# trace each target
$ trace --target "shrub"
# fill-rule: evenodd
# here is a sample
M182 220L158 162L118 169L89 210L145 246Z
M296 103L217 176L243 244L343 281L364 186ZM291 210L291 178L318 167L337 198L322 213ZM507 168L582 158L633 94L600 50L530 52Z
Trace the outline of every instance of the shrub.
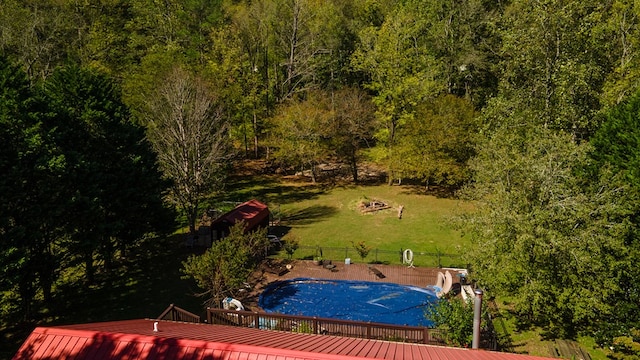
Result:
M361 241L357 243L352 243L353 247L357 252L363 261L367 256L371 250L372 249L371 247L366 245L365 241Z

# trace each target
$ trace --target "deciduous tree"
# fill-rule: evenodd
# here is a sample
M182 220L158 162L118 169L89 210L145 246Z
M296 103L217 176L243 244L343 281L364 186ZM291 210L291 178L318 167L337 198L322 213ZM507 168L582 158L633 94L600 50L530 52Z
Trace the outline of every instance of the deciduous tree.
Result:
M309 169L314 183L317 179L317 165L326 160L332 152L329 142L329 135L327 131L327 126L332 116L329 100L320 92L310 92L307 99L291 101L282 105L273 120L273 127L271 131L271 140L275 148L274 155L284 166L293 166L300 170Z
M397 150L393 155L398 156L399 174L405 177L420 180L429 188L430 184L442 185L448 187L454 187L459 186L470 179L471 173L467 163L474 156L476 141L475 136L479 128L478 116L469 101L452 95L444 95L432 101L428 101L418 106L413 117L407 120L406 124L399 132Z
M250 148L255 158L259 157L259 147L263 136L265 119L271 102L269 98L269 86L267 76L268 70L260 57L267 55L255 49L259 45L254 43L249 30L229 26L223 28L217 34L212 35L211 46L213 50L210 56L210 60L205 72L208 81L219 90L219 95L224 104L230 127L230 133L236 144L244 145L246 155L250 155ZM236 24L236 26L247 25L245 24ZM245 40L252 43L246 44Z
M349 164L354 181L358 181L358 166L361 156L361 149L366 146L372 140L375 127L374 109L366 93L354 88L345 88L334 91L309 91L304 99L293 100L281 106L277 115L273 118L272 143L275 149L274 156L285 165L308 168L311 170L313 181L317 180L316 165L326 161L337 161Z
M636 197L631 189L612 173L603 169L593 178L586 180L579 174L588 161L588 146L575 144L570 135L540 128L539 127L506 127L492 135L472 164L474 180L465 193L476 201L477 209L469 214L467 225L474 243L471 261L476 279L485 287L496 293L511 297L522 322L542 326L555 336L572 336L580 331L594 331L616 313L621 296L625 296L634 245L630 247L631 219L635 212Z
M341 45L340 36L341 23L338 10L332 2L318 2L306 0L277 0L275 4L275 18L271 18L275 53L281 64L281 70L275 73L278 94L277 98L281 100L287 99L296 94L316 87L320 84L329 82L332 71L336 72L340 70L339 64L336 60L341 58L340 49Z
M498 35L502 40L499 95L518 111L532 113L526 118L539 126L568 131L580 138L588 138L595 129L594 115L600 108L600 96L605 79L604 75L610 71L612 66L606 53L607 41L598 40L598 34L592 24L603 16L605 5L598 1L569 2L557 0L536 1L518 0L509 4L502 19L502 26ZM501 104L493 102L490 106ZM520 121L524 117L516 117Z
M358 182L358 167L362 158L362 149L374 146L374 134L376 126L375 109L369 96L363 91L359 89L351 87L346 87L324 95L331 97L332 114L327 129L333 150L338 159L349 164L353 181Z
M445 83L447 93L468 99L477 107L483 107L487 99L495 94L497 82L494 66L499 58L497 54L500 44L500 38L495 32L500 12L505 5L501 2L484 2L480 0L466 0L460 1L442 0L426 1L414 1L413 6L424 14L426 33L429 45L436 59L441 65L443 79Z
M466 301L456 298L451 299L440 299L436 302L430 304L426 307L425 314L426 318L432 322L435 328L445 331L447 335L446 338L447 344L458 347L471 347L473 338L474 310L474 304L472 298ZM484 306L481 316L486 317L486 306ZM481 324L486 326L486 322L482 320Z
M638 80L640 76L640 62L638 58L639 45L640 17L640 10L634 1L624 0L614 0L606 10L606 14L601 18L604 20L593 25L597 34L598 45L602 47L604 51L603 55L612 64L613 69L606 74L607 78L602 96L604 104L611 107L621 102L626 98L633 95L638 89Z
M219 307L224 298L230 296L236 296L238 289L241 289L269 245L266 229L245 233L244 230L245 224L241 222L231 228L228 236L213 243L212 247L206 250L204 254L191 256L188 260L183 263L183 271L186 276L194 279L200 288L205 291L199 295L205 297L205 301L208 306Z
M382 159L387 163L389 183L393 180L399 165L392 153L395 149L398 130L412 114L416 105L426 99L435 97L444 87L442 82L436 79L441 74L440 65L436 62L427 42L424 19L410 7L399 7L386 17L384 22L379 28L369 27L362 30L359 35L360 45L353 54L352 65L356 70L364 72L370 80L366 86L374 92L373 101L377 108L377 115L381 126L377 134L377 138L386 150Z
M167 78L165 83L154 97L149 99L150 110L146 115L148 126L148 136L157 154L164 176L172 182L170 199L183 210L188 220L190 232L195 234L198 215L198 208L203 198L218 190L222 183L227 163L230 158L230 150L227 138L227 126L223 118L215 96L200 79L194 77L177 67Z
M33 82L48 77L56 67L73 54L73 46L79 46L79 34L83 32L77 30L73 20L73 15L63 4L47 1L40 1L28 2L12 0L7 0L0 3L0 50L20 65Z

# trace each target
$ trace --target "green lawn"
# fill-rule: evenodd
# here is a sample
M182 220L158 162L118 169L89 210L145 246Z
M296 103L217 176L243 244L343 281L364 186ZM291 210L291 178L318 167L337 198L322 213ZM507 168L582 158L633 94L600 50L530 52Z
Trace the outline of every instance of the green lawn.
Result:
M399 249L412 249L415 255L414 261L417 266L437 266L437 260L432 256L420 254L437 252L455 255L455 257L442 256L442 266L463 266L465 249L469 240L452 229L448 220L456 213L470 209L470 205L456 200L425 195L420 188L380 185L368 186L327 187L296 182L282 182L276 177L243 177L230 182L223 196L213 199L208 206L217 208L222 201L240 202L255 198L267 203L276 216L283 220L277 230L282 231L284 240L295 238L310 250L297 250L295 258L310 257L317 246L322 247L324 257L340 260L349 255L354 261L361 261L351 246L352 242L364 241L366 245L395 254L378 254L378 260L399 263ZM40 322L0 329L0 358L10 358L29 331L36 325L62 324L150 317L155 317L171 303L197 313L202 310L201 300L193 295L198 290L192 281L181 278L181 264L191 253L184 245L183 239L178 235L169 238L144 240L131 250L130 259L117 273L100 275L96 284L87 287L72 273L65 274L65 278L59 286L61 291ZM507 313L503 301L498 301L505 320L505 326L517 352L548 356L548 344L542 340L538 330L519 331L515 327L515 319ZM366 198L382 200L391 205L391 209L363 215L357 208L358 202ZM605 359L602 351L594 350L591 339L578 339L590 351L594 359ZM400 204L405 206L402 220L397 218L397 208ZM376 260L374 251L364 260L370 262ZM329 251L332 246L343 250Z
M284 240L297 238L301 246L323 248L323 256L336 259L345 258L345 250L349 250L348 255L355 261L361 261L352 248L352 243L364 242L372 248L382 250L376 255L373 250L364 261L379 261L400 262L400 249L411 249L414 254L414 264L425 266L435 266L439 264L436 257L430 255L438 252L449 256L443 256L440 264L444 266L464 266L464 250L469 240L453 230L449 220L456 212L470 207L457 200L441 198L423 193L422 189L408 186L346 186L325 188L308 184L278 182L268 177L255 179L244 178L232 183L225 199L243 201L254 197L267 203L276 217L282 219L279 227L274 230L282 235ZM356 205L364 199L377 199L389 204L392 208L372 213L362 214ZM301 249L293 256L298 258L311 256L314 251ZM405 206L402 219L397 218L397 209L399 205ZM328 253L329 248L346 249ZM396 252L390 255L387 251Z
M348 248L353 261L361 261L351 247L351 242L363 241L368 245L379 249L398 252L402 249L413 249L415 256L415 264L421 266L437 266L434 257L420 254L438 252L460 256L455 258L443 257L442 266L464 266L465 247L469 244L469 239L453 229L449 221L452 216L471 209L471 205L457 200L425 195L421 188L381 185L371 186L322 187L309 184L280 182L272 177L259 178L245 178L232 183L225 199L243 201L253 198L266 202L274 214L282 218L281 229L285 240L295 238L304 246L308 246L311 250L298 250L294 256L298 258L308 258L313 255L315 246L321 247L325 258L341 259L345 257L344 251L327 252L328 247ZM542 338L540 329L518 330L515 325L516 320L507 310L508 306L498 300L506 330L516 352L542 356L550 356L549 347L551 343ZM357 203L365 198L383 200L393 208L370 214L362 214L357 208ZM605 359L604 351L596 348L591 338L579 338L579 342L589 351L593 359ZM398 205L404 205L405 209L401 221L397 217ZM379 259L399 263L399 255ZM375 261L374 254L370 254L365 261Z

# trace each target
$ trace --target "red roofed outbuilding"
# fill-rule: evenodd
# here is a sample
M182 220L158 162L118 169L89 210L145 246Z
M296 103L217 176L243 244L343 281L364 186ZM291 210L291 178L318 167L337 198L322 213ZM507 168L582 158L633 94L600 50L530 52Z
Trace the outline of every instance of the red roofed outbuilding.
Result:
M458 359L481 360L542 360L546 358L516 354L385 341L323 335L303 334L216 325L158 321L157 332L153 330L155 320L128 320L122 321L36 328L25 341L13 359L17 360L70 359L82 360L125 359L162 359L264 360L349 360L366 359L441 360Z
M270 212L267 205L257 200L253 199L239 205L232 210L222 215L213 221L211 224L212 237L214 241L223 237L229 234L229 229L233 226L242 221L245 221L245 232L250 232L261 228L265 228L269 226Z

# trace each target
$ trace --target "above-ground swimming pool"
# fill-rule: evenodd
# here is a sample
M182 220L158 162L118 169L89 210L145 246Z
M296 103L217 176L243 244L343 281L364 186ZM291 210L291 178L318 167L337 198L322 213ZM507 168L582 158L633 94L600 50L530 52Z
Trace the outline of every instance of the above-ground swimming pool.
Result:
M425 308L428 304L438 301L434 291L414 286L375 282L339 280L329 280L301 278L272 283L263 291L259 298L259 306L267 312L272 312L293 315L314 316L318 317L413 326L432 326L431 322L425 319Z

